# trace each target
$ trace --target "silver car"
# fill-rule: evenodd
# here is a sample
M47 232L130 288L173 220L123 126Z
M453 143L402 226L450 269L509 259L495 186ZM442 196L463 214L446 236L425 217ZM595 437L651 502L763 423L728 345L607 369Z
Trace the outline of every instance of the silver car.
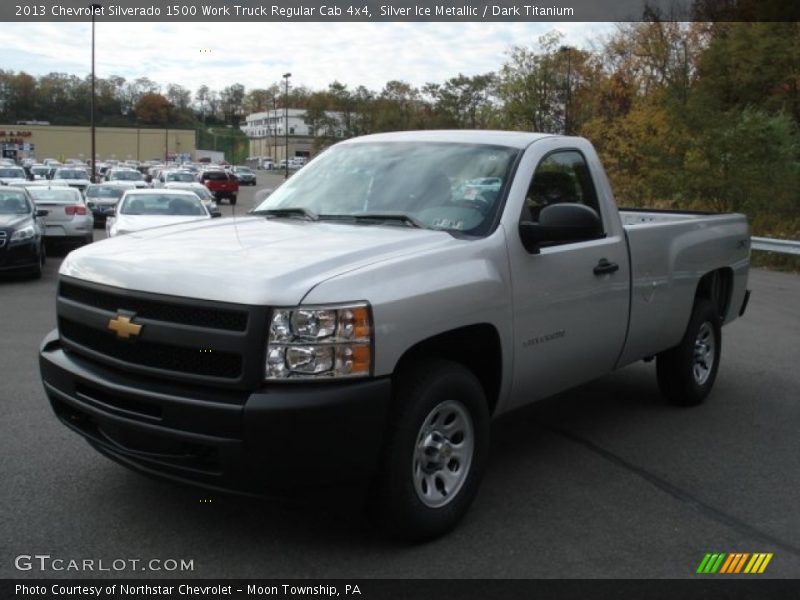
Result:
M64 186L38 186L26 186L37 207L48 211L45 221L45 241L50 244L61 244L76 247L91 243L93 239L93 217L91 212L87 207L80 191L74 187Z

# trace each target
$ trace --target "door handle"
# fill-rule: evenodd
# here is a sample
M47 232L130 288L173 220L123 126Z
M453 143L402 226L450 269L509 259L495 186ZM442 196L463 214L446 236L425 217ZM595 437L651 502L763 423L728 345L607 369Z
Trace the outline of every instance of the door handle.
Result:
M602 258L594 268L593 271L595 275L601 275L610 274L615 272L620 269L618 264L609 262L606 258Z

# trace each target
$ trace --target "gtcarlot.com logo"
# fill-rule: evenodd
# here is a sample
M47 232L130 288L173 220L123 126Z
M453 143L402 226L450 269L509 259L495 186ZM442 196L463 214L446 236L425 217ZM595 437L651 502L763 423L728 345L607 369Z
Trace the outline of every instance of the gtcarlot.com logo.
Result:
M129 558L101 559L91 558L73 559L56 557L46 554L36 554L34 555L18 555L14 562L15 568L20 571L52 571L57 572L62 571L93 572L152 571L194 571L194 559L151 559Z
M696 574L763 574L773 557L773 553L707 553L696 570Z

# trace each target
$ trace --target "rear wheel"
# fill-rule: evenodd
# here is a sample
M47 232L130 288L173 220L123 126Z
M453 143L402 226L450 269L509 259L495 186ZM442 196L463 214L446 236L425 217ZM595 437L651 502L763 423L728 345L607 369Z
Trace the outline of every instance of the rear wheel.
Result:
M235 205L237 201L237 197L235 196L231 196L230 199L230 203L231 205Z
M703 402L712 389L717 374L721 352L721 319L715 306L710 300L698 299L694 307L688 327L679 345L658 355L657 364L657 375L659 387L663 395L671 402L677 405L692 406Z
M488 456L489 440L489 412L482 386L471 372L459 364L440 360L431 360L405 368L397 377L397 390L390 429L375 484L376 496L370 507L383 528L397 537L417 541L435 538L452 529L464 515L475 498Z

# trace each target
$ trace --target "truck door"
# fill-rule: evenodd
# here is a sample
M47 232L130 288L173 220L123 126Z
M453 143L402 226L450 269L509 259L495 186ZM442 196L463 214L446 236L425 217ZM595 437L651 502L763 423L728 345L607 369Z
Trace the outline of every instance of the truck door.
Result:
M624 234L609 232L608 218L612 215L605 215L603 237L568 242L542 244L538 254L524 249L518 233L508 235L510 265L513 276L514 338L514 363L511 406L518 406L569 388L607 373L613 369L623 345L628 321L629 287L629 264ZM557 150L544 156L534 170L519 219L537 222L541 210L550 204L566 202L583 204L595 210L603 218L595 184L586 159L579 150Z

